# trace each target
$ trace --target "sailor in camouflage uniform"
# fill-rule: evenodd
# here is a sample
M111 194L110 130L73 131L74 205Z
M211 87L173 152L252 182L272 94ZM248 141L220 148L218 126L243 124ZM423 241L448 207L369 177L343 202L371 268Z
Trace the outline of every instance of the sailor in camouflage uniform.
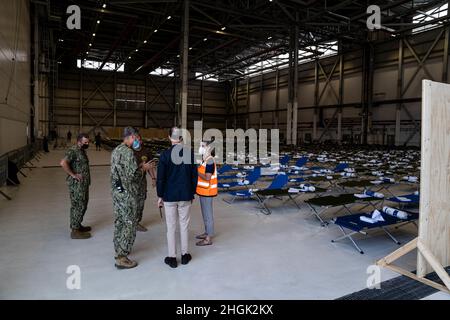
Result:
M128 127L124 129L123 142L113 150L111 160L111 172L112 194L115 223L114 237L113 241L116 254L115 261L115 266L119 269L127 269L137 267L137 262L131 260L127 257L130 253L136 236L136 230L138 222L138 201L139 189L143 173L150 169L150 164L137 164L133 149L139 149L140 144L137 138L138 132L134 128Z
M137 214L138 220L137 231L144 232L148 230L141 223L143 215L143 212L147 195L147 170L142 175L139 186L137 200L138 204L138 210ZM152 161L153 157L149 149L144 146L142 142L142 138L139 134L137 137L140 143L140 148L133 151L134 152L138 166L144 163ZM153 182L156 181L155 175L154 170L155 172L155 167L154 162L151 162L152 167L149 173L151 175Z
M85 151L89 145L89 138L86 134L80 133L77 138L77 143L66 151L65 157L61 160L60 164L67 174L67 178L66 179L69 190L71 203L70 218L71 238L74 239L86 239L91 237L89 231L91 231L91 227L82 225L83 218L86 211L89 198L90 174L88 157Z

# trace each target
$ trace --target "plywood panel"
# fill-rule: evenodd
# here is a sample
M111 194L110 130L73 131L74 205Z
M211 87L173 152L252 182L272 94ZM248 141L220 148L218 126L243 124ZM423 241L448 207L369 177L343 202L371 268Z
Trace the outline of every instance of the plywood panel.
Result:
M422 94L422 138L421 173L420 202L419 239L431 252L444 267L450 265L450 125L450 85L424 80ZM417 265L418 275L422 276L431 271L430 267L419 252Z

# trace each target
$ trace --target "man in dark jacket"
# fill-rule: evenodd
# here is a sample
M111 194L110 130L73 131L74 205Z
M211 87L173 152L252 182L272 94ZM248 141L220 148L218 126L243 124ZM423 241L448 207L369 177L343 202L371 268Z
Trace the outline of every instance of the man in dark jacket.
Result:
M173 268L177 268L175 233L178 220L180 225L181 249L181 264L188 264L192 257L188 252L188 230L190 218L189 210L196 191L197 181L197 167L194 161L194 154L190 147L183 144L182 131L176 127L172 127L169 132L169 136L172 146L160 155L157 174L157 183L158 207L164 206L166 218L168 249L169 254L164 260L166 264Z

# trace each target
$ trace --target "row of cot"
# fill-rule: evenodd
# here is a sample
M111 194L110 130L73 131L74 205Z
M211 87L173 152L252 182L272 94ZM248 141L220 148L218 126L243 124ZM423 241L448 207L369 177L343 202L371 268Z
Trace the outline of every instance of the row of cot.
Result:
M40 160L40 153L42 149L42 140L38 139L33 143L25 146L21 148L10 151L0 156L0 188L6 184L10 185L15 186L19 184L16 174L19 173L24 177L28 177L23 170L24 169L32 170L33 166L33 159ZM13 198L5 192L0 189L0 195L4 197L5 199L10 200Z
M267 201L272 198L288 198L284 203L290 201L300 209L299 205L295 199L301 195L311 194L315 196L304 201L308 205L312 215L316 217L324 227L330 223L322 218L327 209L339 207L345 211L346 215L336 217L330 220L340 228L344 235L334 241L349 239L361 254L363 252L352 237L356 233L366 234L369 229L381 229L395 242L400 243L387 229L388 226L397 225L399 226L414 222L418 218L418 214L415 210L419 202L418 190L405 195L397 196L391 191L391 187L401 184L413 185L416 189L419 184L419 179L411 174L417 174L420 169L418 164L412 166L408 172L403 165L400 171L392 166L393 161L387 167L385 163L365 162L358 162L359 168L350 167L351 161L340 162L333 168L323 166L323 162L315 161L319 166L305 166L310 161L307 156L298 157L294 165L288 166L292 156L286 155L280 159L279 170L268 186L261 189L255 188L265 177L260 173L264 166L246 167L246 171L232 174L233 170L240 168L229 165L223 165L219 170L219 188L223 191L227 191L232 199L224 199L227 203L232 203L237 199L254 199L258 201L264 214L271 214ZM353 213L350 207L361 203L371 206L380 218L376 221L371 221L372 212L366 213ZM395 204L403 208L393 208L383 205L385 201ZM345 192L337 195L328 194L336 191ZM389 193L389 198L385 199L383 192ZM396 209L403 209L407 206L408 211L400 211ZM385 167L385 172L381 172L381 166ZM376 209L381 205L384 210ZM351 190L358 193L347 193ZM375 175L375 179L368 178ZM234 179L237 181L225 181ZM387 170L396 171L391 173Z

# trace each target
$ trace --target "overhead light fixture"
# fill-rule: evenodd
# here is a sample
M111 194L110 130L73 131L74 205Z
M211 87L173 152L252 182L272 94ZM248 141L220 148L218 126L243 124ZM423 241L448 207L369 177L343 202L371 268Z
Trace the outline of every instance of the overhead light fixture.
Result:
M87 50L86 54L88 55L89 53Z
M170 14L167 18L167 20L170 20L171 18Z
M167 64L171 63L169 62L171 61L167 61Z
M272 39L272 36L270 36L267 38L268 40Z
M147 42L147 40L144 40L143 43L146 44Z
M64 40L62 39L58 39L59 42L64 42Z
M97 20L97 24L100 24L100 20Z
M180 56L178 53L177 57L179 58Z
M135 49L135 52L138 52L138 49Z
M93 46L91 45L93 44L89 43L89 47Z
M204 38L203 41L207 41L207 38Z
M225 26L220 29L223 31L227 28Z
M59 61L56 63L60 64L63 62Z
M91 35L94 37L97 35L94 33Z
M102 8L106 8L106 4L105 2L102 6Z
M131 56L129 56L128 59L131 59Z
M192 47L189 47L189 50L192 50Z
M154 33L158 32L158 29L156 29L155 28Z

